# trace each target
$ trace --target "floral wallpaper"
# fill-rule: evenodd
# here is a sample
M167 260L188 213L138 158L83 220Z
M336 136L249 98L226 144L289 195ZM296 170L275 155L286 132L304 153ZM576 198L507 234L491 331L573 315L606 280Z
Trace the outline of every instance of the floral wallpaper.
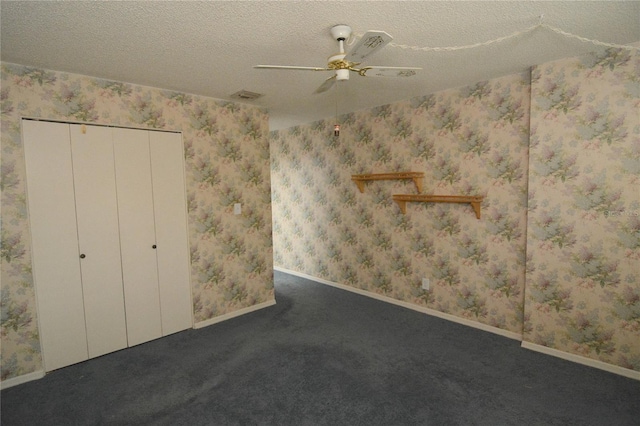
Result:
M271 156L274 228L274 262L277 266L429 308L516 333L529 342L636 371L640 370L640 109L640 54L626 50L608 49L580 58L567 59L534 67L531 75L513 75L338 117L342 128L339 138L332 137L334 120L326 120L272 133ZM407 215L402 215L391 195L417 192L411 181L371 181L360 194L350 175L395 171L425 172L423 193L443 195L483 195L482 218L477 220L468 204L407 203ZM430 278L431 290L421 290L421 278Z
M534 67L532 74L532 93L527 256L526 321L524 340L627 368L640 371L640 54L624 50L608 50L601 53L574 59L563 60Z
M640 53L609 48L590 55L534 66L531 73L505 77L340 116L341 135L333 138L333 118L271 133L271 193L267 114L260 109L182 93L3 63L1 81L2 139L1 327L3 380L39 370L41 363L32 278L20 127L21 116L182 131L185 149L195 322L273 299L272 264L454 315L521 335L523 340L640 372L640 177ZM351 179L351 174L417 171L425 173L423 194L484 195L480 221L466 204L409 203L404 216L391 195L417 192L411 181L371 181L361 194ZM231 214L235 202L244 204L241 217ZM421 290L421 278L430 278L431 290ZM271 244L271 205L273 209L273 259Z
M333 121L328 120L273 133L271 146L274 223L274 262L277 266L376 293L520 334L522 329L522 310L524 293L530 85L527 73L501 78L342 116L340 137L333 137ZM408 203L405 216L392 199L393 194L414 194L417 190L412 181L370 181L362 194L351 180L351 174L397 172L402 171L424 172L423 193L441 195L480 195L485 197L481 207L483 217L479 221L469 204ZM429 291L421 289L422 277L430 280Z
M38 117L56 120L182 131L185 151L193 308L196 323L274 299L272 250L268 118L266 111L256 107L226 102L200 96L71 74L3 63L0 96L2 120L1 200L2 204L1 259L1 298L2 380L42 370L33 282L31 271L29 223L26 208L25 170L20 127L21 117ZM234 203L242 203L242 215L233 215Z

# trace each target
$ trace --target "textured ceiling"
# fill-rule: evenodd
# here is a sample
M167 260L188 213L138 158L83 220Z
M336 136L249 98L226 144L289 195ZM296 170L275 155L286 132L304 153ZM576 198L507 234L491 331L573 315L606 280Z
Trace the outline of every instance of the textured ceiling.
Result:
M418 47L463 46L496 39L535 26L543 15L543 23L586 38L614 44L626 44L640 41L640 1L543 1L502 1L294 1L118 2L112 1L64 2L2 1L1 6L1 57L3 61L117 80L224 99L241 90L263 93L263 97L248 103L267 108L270 116L270 128L274 130L333 116L350 112L526 70L529 66L601 49L593 44L564 36L542 27L502 42L476 48L451 51L424 51L388 45L366 61L366 65L407 66L424 68L418 75L410 78L382 78L353 76L325 93L312 94L331 72L258 70L253 65L268 64L324 67L328 56L337 52L337 44L328 31L335 24L349 24L358 37L368 30L382 30L392 35L394 44Z

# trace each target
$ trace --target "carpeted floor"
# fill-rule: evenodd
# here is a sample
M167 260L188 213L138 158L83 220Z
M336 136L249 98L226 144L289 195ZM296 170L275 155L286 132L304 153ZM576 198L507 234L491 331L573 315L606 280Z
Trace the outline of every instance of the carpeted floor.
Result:
M520 342L278 272L274 273L277 305L199 330L190 330L46 374L45 378L1 391L1 425L386 425L640 425L640 382L520 348Z

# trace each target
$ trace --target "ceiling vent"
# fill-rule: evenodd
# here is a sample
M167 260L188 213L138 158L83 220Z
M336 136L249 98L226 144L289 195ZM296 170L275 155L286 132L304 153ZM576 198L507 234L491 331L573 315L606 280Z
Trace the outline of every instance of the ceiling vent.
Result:
M253 92L251 92L246 90L242 90L235 93L230 96L232 99L236 99L244 101L248 101L257 99L265 95L262 94Z

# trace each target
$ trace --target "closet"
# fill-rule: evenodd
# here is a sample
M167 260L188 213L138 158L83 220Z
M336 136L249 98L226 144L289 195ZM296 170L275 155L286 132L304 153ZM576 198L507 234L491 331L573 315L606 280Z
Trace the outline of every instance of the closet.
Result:
M32 268L36 293L38 319L45 370L49 371L177 332L192 327L192 304L190 287L185 185L181 134L176 133L30 120L22 120L27 183L27 200L32 242Z

